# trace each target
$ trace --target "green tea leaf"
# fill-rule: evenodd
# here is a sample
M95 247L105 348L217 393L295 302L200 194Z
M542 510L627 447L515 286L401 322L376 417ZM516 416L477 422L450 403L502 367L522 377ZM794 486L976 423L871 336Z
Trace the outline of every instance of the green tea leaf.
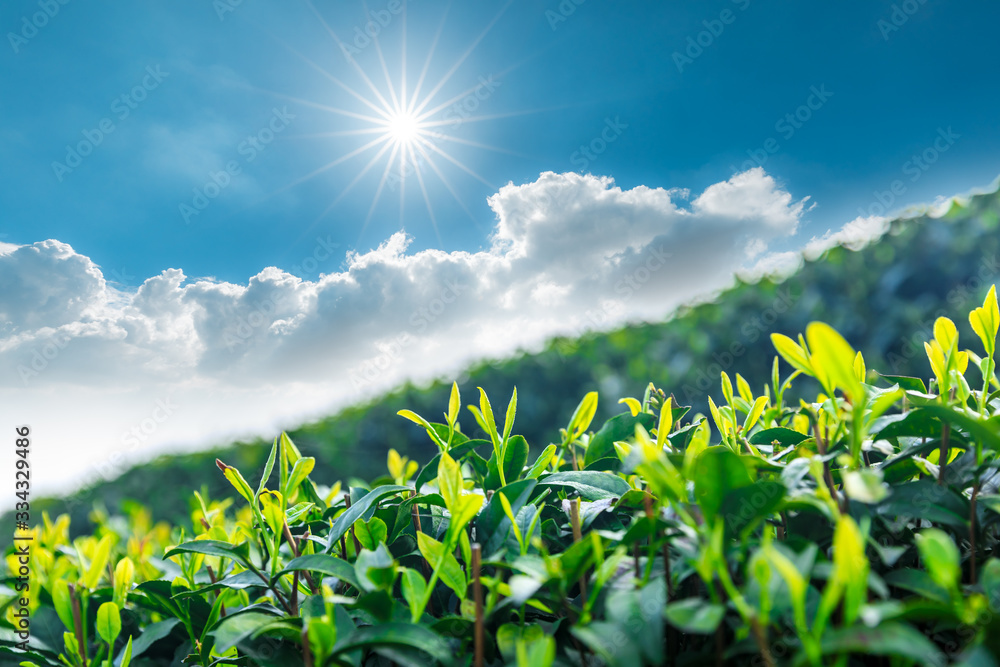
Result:
M496 425L494 416L490 402L486 393L481 387L478 387L480 394L480 407L479 405L480 414L486 427L488 437L490 438L494 445L495 450L499 451L500 440Z
M132 586L135 581L135 567L133 562L129 557L125 557L120 560L116 566L114 574L114 600L120 607L124 607L128 594L131 590Z
M794 368L810 376L814 374L808 356L803 348L790 338L782 334L772 333L771 338L772 343L779 355Z
M164 558L169 558L181 553L198 553L211 556L218 556L230 559L249 569L250 567L248 546L244 543L237 545L215 540L195 540L173 547L164 554Z
M357 575L357 580L360 584L362 589L368 592L391 589L395 579L395 561L384 543L379 543L375 550L362 549L356 559L354 568Z
M596 413L598 405L598 393L593 391L586 394L575 410L566 429L568 439L571 442L579 438L589 427Z
M768 398L765 396L761 396L756 398L746 419L743 426L744 433L749 432L758 420L767 406L768 402Z
M631 489L627 481L616 475L601 471L566 471L547 475L539 479L539 484L543 486L559 486L571 488L580 494L583 499L591 501L609 498L619 498Z
M224 474L224 476L242 497L250 504L254 506L254 494L249 485L243 477L239 470L232 466L227 465L220 460L216 458L216 464Z
M509 438L504 454L504 475L503 480L508 484L515 482L520 478L529 455L529 447L525 437L518 435ZM496 490L502 486L496 463L496 456L492 456L488 462L488 473L484 485L485 490Z
M64 579L59 578L53 584L51 592L53 601L53 605L59 618L67 629L73 629L74 625L72 609L72 600L68 582Z
M106 535L99 541L94 555L87 569L82 578L83 585L88 589L92 590L96 588L101 576L108 564L112 545L112 535Z
M629 413L624 413L611 418L605 422L600 429L589 441L584 459L584 468L600 459L615 456L614 442L630 440L634 435L636 426L640 425L648 431L652 429L655 422L653 416L647 413L643 413L633 416Z
M262 493L274 467L279 446L279 442L278 438L275 438L259 484L256 495L257 497Z
M442 582L456 593L460 600L465 597L467 585L465 574L453 554L445 551L444 545L423 532L417 533L418 547L421 553L434 570L439 568L439 576Z
M455 425L461 407L460 394L457 382L453 382L449 402L449 407L447 416L447 420L450 425Z
M510 435L516 415L517 403L517 390L515 386L506 411L502 442L506 443Z
M346 534L350 527L376 503L389 496L405 491L411 491L408 486L386 485L377 487L364 496L341 514L334 522L327 536L327 553L331 552L342 536Z
M96 621L96 630L101 639L108 644L113 646L121 631L121 613L119 607L113 602L105 602L98 609Z
M525 475L525 478L532 479L537 479L549 466L556 453L557 449L554 444L550 444L545 448Z
M716 446L705 449L694 462L692 473L694 484L694 497L699 504L707 521L712 522L720 511L725 497L732 491L753 484L749 472L741 457L725 447Z
M279 576L296 571L310 571L337 578L350 584L360 590L360 585L354 569L351 564L344 560L328 554L309 554L291 560L279 574Z
M413 411L404 409L397 412L397 415L401 416L416 424L423 426L428 434L442 452L447 448L446 443L442 441L439 435L429 422Z
M363 547L370 550L375 550L378 545L386 541L388 531L385 522L377 517L373 517L368 523L361 520L357 521L354 526L354 531L355 535Z
M949 591L958 592L958 586L961 574L960 557L958 549L953 539L945 532L935 528L924 529L914 537L925 567L935 583Z
M659 420L657 427L657 447L662 450L667 438L672 429L673 421L673 414L671 406L673 398L668 398L662 407Z
M476 527L478 539L483 546L484 555L490 555L502 548L511 529L510 521L506 516L498 496L503 494L511 505L511 511L516 516L527 503L538 484L535 479L525 479L508 485L494 493L492 498L483 509L478 518Z
M810 363L818 379L822 371L822 377L828 378L830 385L826 389L831 390L834 385L850 396L853 402L864 400L864 387L855 374L854 363L856 352L836 330L823 322L812 322L807 326L806 337L810 352Z
M131 663L133 651L132 637L129 636L127 643L123 650L120 658L117 664L121 667L129 667Z
M358 627L342 643L337 645L335 656L348 654L359 649L375 649L379 647L403 647L417 650L444 664L451 664L453 657L451 649L445 640L431 630L418 625L398 623L382 623L378 625L367 625Z
M774 445L782 447L794 446L807 439L809 436L788 428L781 427L760 430L753 434L749 439L750 443L756 445Z
M416 570L409 568L400 568L401 576L401 587L403 596L412 610L418 608L424 598L426 591L426 582L423 576ZM420 619L412 619L416 622Z
M758 480L752 484L731 490L726 494L720 507L720 513L723 517L728 531L743 536L747 535L763 521L776 512L781 505L786 493L784 485L778 482L767 480Z
M180 620L176 618L169 619L150 624L143 629L141 634L135 641L130 637L128 646L119 654L121 662L121 667L128 667L125 660L126 652L131 651L130 660L143 655L152 645L171 634L174 628L180 624Z
M700 598L690 598L668 604L664 610L664 616L671 625L686 633L707 635L715 632L725 615L725 606L714 604Z
M284 491L285 498L291 497L294 492L302 482L304 482L315 467L315 459L312 457L302 457L297 460L291 470Z
M853 654L861 656L893 656L913 661L921 665L936 667L947 662L937 647L922 634L911 627L901 623L885 623L873 628L859 626L833 630L823 636L821 644L823 655L832 655Z
M276 616L258 611L247 611L242 613L232 614L223 619L210 634L215 637L215 650L219 652L224 653L244 640L250 638L255 632L277 620Z

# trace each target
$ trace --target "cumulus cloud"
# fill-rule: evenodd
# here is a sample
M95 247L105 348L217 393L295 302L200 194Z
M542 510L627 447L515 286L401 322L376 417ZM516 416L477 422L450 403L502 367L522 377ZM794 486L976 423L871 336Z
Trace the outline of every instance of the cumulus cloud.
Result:
M888 218L877 216L870 216L866 217L859 217L847 223L837 232L828 231L821 237L813 237L806 245L804 249L805 256L810 259L814 259L830 248L837 245L843 245L852 250L859 250L882 237L889 229L890 222Z
M0 394L37 420L65 425L54 431L39 479L53 485L78 481L86 468L98 469L123 449L131 460L148 456L171 443L197 444L229 437L236 431L264 433L386 389L404 379L454 373L473 360L541 346L552 335L571 335L633 321L660 319L682 303L726 287L747 257L759 257L772 241L795 233L805 207L758 167L711 186L691 201L687 191L642 187L622 191L610 178L589 175L545 173L532 183L505 186L488 200L497 218L488 249L478 252L408 251L410 239L401 231L367 253L348 253L343 270L305 281L270 266L242 284L188 279L181 269L170 269L145 281L137 291L125 293L106 281L99 266L64 243L50 240L0 253L0 366L5 367Z

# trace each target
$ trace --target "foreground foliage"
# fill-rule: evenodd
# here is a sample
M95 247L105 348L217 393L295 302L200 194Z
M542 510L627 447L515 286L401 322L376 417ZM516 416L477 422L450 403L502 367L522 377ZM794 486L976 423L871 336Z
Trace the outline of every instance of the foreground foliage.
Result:
M939 317L924 351L934 375L927 380L875 373L835 329L815 321L796 339L772 334L776 352L769 381L758 385L722 372L720 400L709 397L706 417L650 385L643 397L620 399L625 411L592 430L599 396L587 393L551 445L533 447L513 430L518 409L516 388L503 411L495 410L483 389L468 408L483 438L471 438L460 426L461 398L455 384L441 424L404 409L399 414L424 431L437 452L423 467L391 450L387 474L367 487L324 487L311 480L314 464L284 434L275 441L260 479L247 480L236 467L217 461L219 471L237 493L219 501L200 493L189 526L152 525L146 510L129 505L125 517L94 516L97 532L70 542L67 516L34 528L30 594L34 634L26 646L6 629L0 650L9 659L37 665L278 665L471 664L478 648L484 665L794 664L995 665L1000 643L1000 560L995 556L1000 512L996 470L1000 445L1000 384L996 377L995 349L1000 320L994 288L969 316L977 351L966 349L952 320ZM815 382L820 391L812 402L790 400L790 387ZM14 591L8 591L6 624L13 627ZM12 552L7 558L10 587L19 564Z

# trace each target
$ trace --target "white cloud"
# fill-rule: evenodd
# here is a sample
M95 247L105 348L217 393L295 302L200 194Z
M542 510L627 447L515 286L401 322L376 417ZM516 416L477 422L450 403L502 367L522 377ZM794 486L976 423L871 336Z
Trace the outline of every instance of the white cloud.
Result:
M398 232L372 252L348 254L344 270L306 282L275 268L265 268L243 285L187 278L179 268L150 278L133 294L107 284L99 267L64 243L44 241L0 255L0 369L0 397L15 419L34 420L43 431L34 453L39 492L78 482L101 468L115 475L125 465L181 443L189 447L254 433L266 434L395 385L404 379L455 373L475 359L538 347L553 335L573 335L592 328L611 328L624 322L661 319L680 304L728 286L752 247L754 257L771 241L796 232L806 200L796 200L759 168L712 186L685 206L686 191L643 187L622 191L610 178L545 172L533 183L506 186L488 200L497 218L489 249L479 252L407 251L409 238Z
M814 259L830 248L837 245L843 245L852 250L860 250L872 242L881 238L889 229L889 219L878 216L871 216L867 217L859 217L847 223L837 232L828 231L821 237L813 237L806 245L804 249L805 256L810 259Z

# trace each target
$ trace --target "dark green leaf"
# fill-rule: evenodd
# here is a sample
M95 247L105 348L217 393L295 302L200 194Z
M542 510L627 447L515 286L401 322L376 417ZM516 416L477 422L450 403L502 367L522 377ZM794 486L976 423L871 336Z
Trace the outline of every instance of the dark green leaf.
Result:
M326 552L331 552L342 536L346 534L351 526L379 501L391 495L405 491L411 491L410 487L395 485L378 486L356 502L336 519L328 535Z
M707 448L696 459L693 467L694 495L708 521L712 521L719 514L725 497L732 491L749 485L753 482L741 457L725 447L716 446Z
M922 379L913 377L894 375L886 375L878 372L879 376L885 379L891 384L898 384L900 388L909 391L914 391L922 393L926 393L927 389Z
M310 571L337 578L350 584L355 588L360 590L360 585L356 576L354 567L349 563L338 557L326 554L311 554L292 559L279 574L285 574L296 571Z
M268 584L257 573L247 570L225 578L213 584L208 585L195 590L185 591L177 594L173 597L179 598L200 596L208 592L224 588L236 590L240 590L252 587L264 587Z
M822 651L824 655L853 654L864 656L876 655L901 657L925 665L936 666L946 664L945 658L933 643L922 634L911 627L901 623L886 623L874 628L859 626L843 629L835 629L825 634L822 640Z
M519 435L514 435L509 438L504 456L504 478L508 484L518 480L528 459L529 447L524 437ZM485 490L495 490L500 488L500 478L496 463L495 453L488 461L488 472L484 485Z
M447 664L452 661L452 652L449 646L440 636L421 626L401 623L384 623L377 626L359 626L343 643L338 642L335 655L340 655L359 648L373 648L381 646L402 646L422 651L439 662Z
M144 653L156 642L167 637L176 626L180 623L179 619L173 618L150 624L144 628L139 636L133 639L132 650L132 656L133 660ZM124 646L119 654L118 659L120 661L124 651Z
M223 652L252 636L255 632L276 620L275 616L260 612L252 611L230 615L223 619L211 633L216 638L216 651Z
M809 436L787 428L781 427L777 427L758 431L749 438L750 443L756 445L770 445L776 442L778 446L784 447L797 445L808 438Z
M234 560L245 567L250 568L248 547L245 543L236 545L216 540L195 540L177 546L169 550L164 554L164 558L168 558L180 553L198 553L211 556L218 556Z
M870 429L874 437L882 439L894 439L902 437L940 438L942 430L942 422L930 412L923 408L914 408L903 414L894 414L881 417L872 424Z
M725 614L725 609L722 605L714 604L700 598L690 598L668 604L664 610L664 616L669 623L683 632L694 634L711 634L717 629Z
M885 582L889 585L905 590L935 601L946 603L950 600L948 591L936 583L929 574L921 570L906 568L889 572L885 577Z
M719 510L725 521L727 530L737 534L746 534L753 530L759 523L775 513L783 501L786 491L784 485L778 482L767 480L759 480L751 485L735 489L726 494Z
M526 504L537 486L538 482L533 479L525 479L510 484L494 493L492 498L481 511L476 520L477 538L483 545L483 554L490 555L499 550L506 542L511 529L511 523L504 513L501 502L497 495L502 492L510 504L515 517Z
M643 412L634 417L629 413L624 413L607 420L598 432L589 441L584 459L585 467L600 459L610 457L617 457L613 442L630 440L634 437L636 425L641 425L648 431L655 427L655 421L654 416Z
M618 476L607 472L595 471L567 471L550 474L539 479L539 483L543 486L559 486L568 487L578 492L583 499L592 501L607 498L619 498L632 489L625 480Z
M467 440L460 444L452 446L448 453L453 459L460 462L471 452L480 447L487 447L492 448L492 444L489 440L476 439L474 440ZM419 491L423 485L436 479L438 472L438 466L442 455L438 453L431 460L420 472L415 481L414 488ZM447 430L444 434L444 439L447 440Z

